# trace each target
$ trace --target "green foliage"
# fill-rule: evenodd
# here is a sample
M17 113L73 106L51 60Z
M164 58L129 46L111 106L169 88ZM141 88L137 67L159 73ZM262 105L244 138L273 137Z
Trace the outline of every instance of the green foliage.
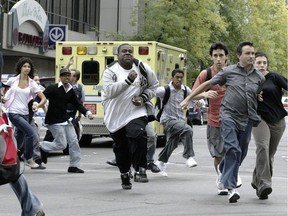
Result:
M256 50L263 51L268 54L270 62L270 69L287 76L287 10L283 0L202 0L152 0L146 1L145 16L145 20L142 32L129 39L136 40L153 40L186 49L189 53L188 58L188 86L196 78L200 70L207 67L211 64L210 57L208 51L212 43L219 41L223 42L229 47L229 62L234 63L237 61L235 53L237 45L242 41L250 41L254 43Z

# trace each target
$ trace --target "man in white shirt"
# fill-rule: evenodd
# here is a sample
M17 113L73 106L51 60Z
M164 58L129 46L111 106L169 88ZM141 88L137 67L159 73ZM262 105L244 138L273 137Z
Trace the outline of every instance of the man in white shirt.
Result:
M146 171L147 161L146 157L147 149L147 135L145 129L148 122L147 110L144 104L155 96L156 89L158 86L158 81L155 75L149 65L142 63L144 66L147 73L145 77L141 72L139 66L134 62L133 51L133 47L128 44L123 44L118 47L118 61L110 64L103 73L103 87L104 91L102 95L102 101L104 108L104 122L109 131L111 136L114 141L113 149L118 167L121 174L122 186L123 189L131 189L132 187L129 176L129 170L132 162L134 170L135 168L134 179L135 182L148 182Z

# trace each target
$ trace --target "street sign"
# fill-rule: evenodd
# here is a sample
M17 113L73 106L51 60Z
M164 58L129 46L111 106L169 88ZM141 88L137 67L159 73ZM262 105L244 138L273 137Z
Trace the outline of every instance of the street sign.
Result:
M55 46L57 40L58 41L66 41L67 39L67 37L68 25L58 25L50 24L49 27L49 46Z

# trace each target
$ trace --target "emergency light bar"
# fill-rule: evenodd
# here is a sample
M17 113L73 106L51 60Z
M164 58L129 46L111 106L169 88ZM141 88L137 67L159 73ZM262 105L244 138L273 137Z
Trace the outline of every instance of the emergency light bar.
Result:
M139 55L148 55L149 53L149 47L139 47L138 51Z
M65 55L71 55L72 53L72 47L62 47L62 54Z
M77 55L86 55L87 51L87 47L77 47Z

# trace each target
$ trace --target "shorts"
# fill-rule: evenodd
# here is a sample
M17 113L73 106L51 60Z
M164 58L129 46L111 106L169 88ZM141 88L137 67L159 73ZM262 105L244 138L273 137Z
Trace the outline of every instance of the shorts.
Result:
M223 157L225 152L224 146L224 142L221 135L221 131L220 127L214 127L207 125L207 143L209 152L212 157Z

